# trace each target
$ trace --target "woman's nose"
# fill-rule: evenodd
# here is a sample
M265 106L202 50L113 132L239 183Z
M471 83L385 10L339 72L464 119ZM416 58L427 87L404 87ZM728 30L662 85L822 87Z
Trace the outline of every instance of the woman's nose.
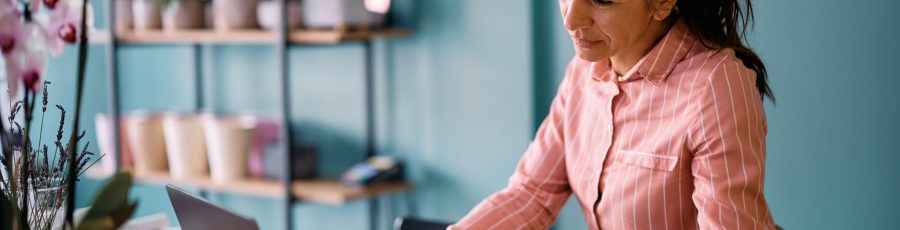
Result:
M563 9L564 24L566 28L570 31L574 31L592 26L593 24L593 20L591 16L592 11L591 10L592 6L589 0L568 0L563 3L564 11Z

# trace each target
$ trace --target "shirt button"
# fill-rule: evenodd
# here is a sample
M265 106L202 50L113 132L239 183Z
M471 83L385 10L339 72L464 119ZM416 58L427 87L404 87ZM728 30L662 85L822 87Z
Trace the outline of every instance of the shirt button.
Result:
M607 132L610 134L614 133L613 132L613 127L612 125L608 125L607 128Z

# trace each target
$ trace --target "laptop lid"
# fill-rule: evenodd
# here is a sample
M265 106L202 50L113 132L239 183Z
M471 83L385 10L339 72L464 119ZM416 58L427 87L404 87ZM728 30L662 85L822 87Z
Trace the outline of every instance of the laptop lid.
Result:
M211 203L170 184L165 187L182 229L189 230L219 230L223 229L246 230L258 230L258 226L255 220L233 212Z

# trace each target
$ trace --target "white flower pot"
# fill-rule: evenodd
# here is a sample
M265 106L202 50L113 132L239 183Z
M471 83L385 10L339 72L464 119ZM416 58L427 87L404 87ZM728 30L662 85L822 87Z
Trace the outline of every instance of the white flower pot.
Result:
M385 14L369 11L366 7L364 0L303 0L303 23L305 27L329 29L340 27L380 27L384 26L385 20Z
M180 179L196 177L203 177L208 175L208 165L206 147L203 124L201 118L197 116L189 116L174 114L168 114L165 118L163 126L168 154L168 159L170 174L173 178Z
M161 8L156 0L136 0L132 3L133 13L134 27L135 31L157 30L161 28L162 23L161 14Z
M276 30L279 25L281 11L276 1L261 1L257 9L257 14L259 23L262 28L272 30ZM288 28L299 28L302 24L302 5L300 1L287 1L286 3L288 8L287 17Z
M135 169L136 173L158 172L164 172L168 170L168 165L166 153L166 144L163 131L161 117L157 116L141 114L134 114L128 118L128 133L129 141L133 151L135 159Z
M113 169L115 169L117 161L117 155L113 153L113 143L117 140L112 137L113 128L109 117L104 114L97 114L95 118L96 131L100 152L104 156L101 160L100 172L105 173L114 173ZM121 160L120 164L126 166L133 165L132 160L132 152L130 147L127 129L128 125L127 118L120 118L120 119L119 144Z
M208 146L210 172L214 182L228 182L246 179L248 171L248 160L252 134L254 129L254 123L253 119L248 117L234 118L217 118L208 115L204 117L204 128L206 139Z
M214 21L215 29L221 31L248 29L258 28L256 10L259 0L213 0Z
M200 0L180 0L178 1L173 1L164 7L163 16L163 28L168 31L188 29L195 29L204 27L204 11L205 11L203 2Z

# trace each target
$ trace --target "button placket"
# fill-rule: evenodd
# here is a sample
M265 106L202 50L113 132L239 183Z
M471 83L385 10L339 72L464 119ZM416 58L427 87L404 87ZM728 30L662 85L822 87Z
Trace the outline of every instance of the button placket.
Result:
M611 91L609 98L606 102L604 114L607 119L606 132L607 135L603 135L601 142L601 147L598 153L601 157L597 168L591 183L593 191L594 200L592 208L593 213L596 215L598 205L602 197L601 191L599 187L605 162L614 137L614 120L613 108L615 100L619 95L620 91L618 82L612 82L604 89ZM597 223L599 228L599 220L594 218L595 223Z

